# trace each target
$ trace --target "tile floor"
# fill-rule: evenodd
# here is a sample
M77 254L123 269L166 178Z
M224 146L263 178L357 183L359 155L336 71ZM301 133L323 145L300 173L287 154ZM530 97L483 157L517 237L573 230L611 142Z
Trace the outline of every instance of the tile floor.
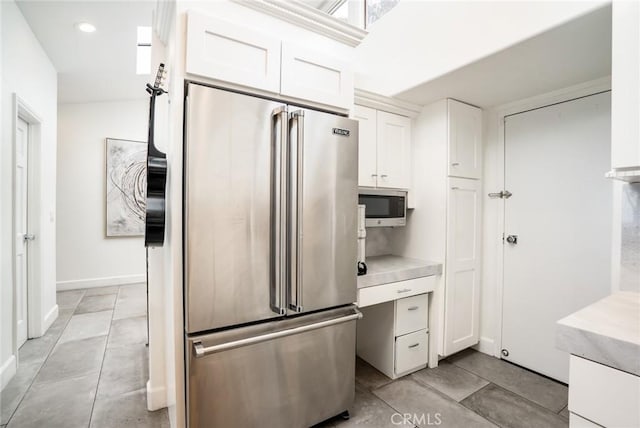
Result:
M148 363L146 309L146 289L144 284L58 292L59 317L43 337L27 341L19 351L20 366L16 375L0 394L0 427L5 428L29 428L33 427L62 428L89 427L93 428L146 427L160 428L169 427L166 409L151 413L146 410L146 383L148 376Z
M21 365L17 373L0 395L0 427L5 428L28 428L35 427L62 428L89 427L94 428L145 427L164 428L169 426L166 409L155 412L146 411L147 350L146 309L145 286L141 284L127 286L58 292L59 317L43 337L27 341L19 351ZM568 426L567 387L504 361L468 349L443 361L437 369L425 369L403 378L392 381L365 362L358 358L356 369L356 398L349 420L335 419L322 423L317 427L378 427L419 426L462 427L551 428ZM413 417L403 423L401 414L408 414Z
M423 428L432 426L455 427L556 428L569 427L567 407L568 390L565 385L536 374L502 360L468 349L441 362L438 368L422 370L397 380L393 381L359 358L356 367L356 397L350 419L345 421L339 418L324 422L316 427L390 427L415 426ZM402 414L408 414L409 418L403 425Z

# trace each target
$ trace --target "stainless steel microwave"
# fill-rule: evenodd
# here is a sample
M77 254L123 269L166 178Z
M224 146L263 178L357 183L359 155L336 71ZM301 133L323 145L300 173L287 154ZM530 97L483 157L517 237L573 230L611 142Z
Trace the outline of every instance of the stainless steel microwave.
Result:
M365 206L365 227L382 227L405 226L406 222L407 191L402 190L382 189L367 189L361 188L359 191L359 204Z

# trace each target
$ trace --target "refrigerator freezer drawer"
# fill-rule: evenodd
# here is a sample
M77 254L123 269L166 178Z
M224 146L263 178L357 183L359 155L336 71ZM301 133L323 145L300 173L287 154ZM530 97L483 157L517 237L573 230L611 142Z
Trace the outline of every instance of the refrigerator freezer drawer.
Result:
M201 336L188 337L186 341L188 427L193 428L212 427L308 427L347 410L352 405L354 396L356 319L361 315L354 307L338 309Z

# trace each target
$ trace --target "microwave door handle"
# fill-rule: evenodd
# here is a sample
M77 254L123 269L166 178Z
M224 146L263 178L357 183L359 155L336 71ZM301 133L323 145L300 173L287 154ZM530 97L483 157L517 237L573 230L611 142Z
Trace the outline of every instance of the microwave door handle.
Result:
M290 178L291 188L290 201L290 226L291 236L290 245L291 250L290 271L289 308L296 312L303 312L302 291L303 282L302 279L302 239L301 235L303 218L303 158L304 136L304 110L298 110L291 113L291 122L295 124L295 145L293 140L290 145L291 154L290 161Z
M271 143L272 147L272 184L271 221L270 243L271 247L270 304L272 311L280 315L286 315L285 297L286 267L286 212L287 208L286 187L287 154L286 147L288 135L288 125L287 121L288 113L286 106L282 106L273 110L272 115Z

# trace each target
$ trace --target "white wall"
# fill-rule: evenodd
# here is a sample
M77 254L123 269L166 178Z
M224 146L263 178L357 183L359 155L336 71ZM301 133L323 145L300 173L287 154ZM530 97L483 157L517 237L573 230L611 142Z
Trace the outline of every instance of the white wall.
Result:
M493 1L405 1L400 3L372 27L369 34L356 49L358 68L355 87L390 96L436 78L571 20L608 3L600 1L552 2L529 1L515 2Z
M144 281L146 268L144 241L142 237L105 237L105 201L106 185L105 162L105 138L112 138L147 141L148 100L144 99L131 101L72 104L60 104L58 108L58 174L57 191L58 195L57 210L58 217L57 230L57 275L58 289L67 289L137 282Z
M35 222L31 231L38 237L31 247L30 257L38 259L42 270L39 277L34 278L30 286L40 289L40 293L32 293L34 313L35 322L29 328L36 327L35 336L41 335L55 319L57 312L55 289L56 255L55 240L56 156L57 74L55 69L17 7L12 0L0 2L2 25L1 41L2 47L1 137L0 160L0 281L1 292L0 311L0 368L14 355L13 331L13 237L12 210L13 144L15 123L14 94L18 95L41 120L39 152L39 159L34 159L29 168L40 172L34 187L39 187L39 200Z

